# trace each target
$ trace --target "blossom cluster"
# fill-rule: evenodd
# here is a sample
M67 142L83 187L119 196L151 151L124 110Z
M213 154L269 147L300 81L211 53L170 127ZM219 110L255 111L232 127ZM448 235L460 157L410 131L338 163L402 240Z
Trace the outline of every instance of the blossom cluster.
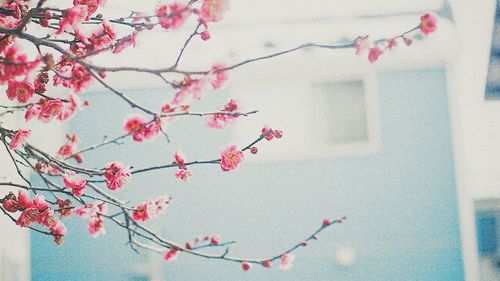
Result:
M54 238L56 244L59 245L63 242L63 238L66 233L66 228L56 217L53 210L41 195L37 195L32 199L30 199L28 194L20 190L17 197L12 193L10 193L1 200L3 209L8 212L13 213L21 212L15 223L22 227L30 227L32 224L37 223L42 226L46 227Z
M95 204L86 204L79 208L75 209L75 213L83 219L87 219L88 225L87 229L89 233L92 237L97 237L106 233L104 225L103 217L102 216L107 214L107 207L105 203L97 203Z
M143 222L147 221L152 218L160 215L168 207L170 203L170 199L168 199L164 196L163 196L153 200L150 199L143 203L139 204L135 206L132 214L133 221L139 221Z
M388 39L378 40L370 43L368 34L358 38L354 45L356 55L360 55L365 49L368 49L368 59L371 64L380 58L379 57L386 51L391 50L396 47L398 43L398 39L401 39L405 45L410 46L413 42L413 40L403 35L398 36ZM430 12L426 12L420 17L420 21L419 28L422 35L426 36L435 31L437 27L437 19L435 15Z

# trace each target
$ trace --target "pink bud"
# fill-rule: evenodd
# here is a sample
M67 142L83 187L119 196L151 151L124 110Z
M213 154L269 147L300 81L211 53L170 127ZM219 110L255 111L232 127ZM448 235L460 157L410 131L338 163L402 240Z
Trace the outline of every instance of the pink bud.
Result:
M409 38L404 37L403 40L406 45L409 46L413 43L413 40Z
M368 58L370 63L372 63L376 61L382 54L383 52L378 47L374 47L369 49L369 54Z
M210 32L208 31L204 31L200 33L200 36L202 40L206 41L210 39L211 37Z
M282 130L273 130L273 133L274 137L278 138L278 139L282 137L283 135L283 134Z
M253 154L257 154L258 150L258 148L254 146L250 148L250 152Z
M218 235L214 235L211 237L210 244L213 245L218 245L220 241L220 236Z
M252 265L250 263L246 262L242 262L241 264L243 271L247 271L251 269Z
M187 249L192 250L193 246L194 245L190 242L186 242L185 247Z
M331 224L331 223L330 219L326 218L323 220L323 226L327 226Z
M269 260L265 260L267 261L263 261L262 264L264 267L269 268L272 266L272 262Z

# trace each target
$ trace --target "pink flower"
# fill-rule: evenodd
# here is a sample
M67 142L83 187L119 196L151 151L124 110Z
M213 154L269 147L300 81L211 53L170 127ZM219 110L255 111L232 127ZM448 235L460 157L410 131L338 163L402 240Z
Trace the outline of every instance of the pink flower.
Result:
M132 115L127 118L123 126L124 130L129 134L132 134L133 139L137 142L140 142L146 139L150 139L157 135L161 130L161 119L157 118L151 122L147 122L142 116L136 115Z
M270 127L266 126L261 130L261 135L265 137L264 138L268 141L272 140L274 137L273 131Z
M133 134L133 138L134 140L139 142L143 140L144 136L144 132L143 128L146 123L146 121L142 116L138 115L134 115L127 117L127 118L123 126L125 132L129 134Z
M33 207L33 201L31 201L28 194L23 191L19 191L18 196L18 202L19 206L21 209L25 209L28 208Z
M40 103L36 103L29 106L28 107L25 114L25 118L26 122L30 120L34 117L38 115L41 112L42 106Z
M220 155L221 156L220 163L221 168L224 172L236 169L241 162L243 160L244 156L243 152L237 149L236 145L231 145L221 150Z
M12 45L7 47L1 44L12 43L11 39L9 40L3 40L3 42L0 42L0 51L4 50L3 51L3 57L2 64L0 64L0 83L2 84L9 80L17 77L23 75L25 76L37 67L41 60L40 56L33 61L29 62L26 54L21 54L20 49L18 45Z
M186 76L183 81L179 85L181 89L175 95L171 103L174 105L178 105L185 101L189 96L190 93L193 98L198 100L201 99L201 93L205 90L208 80L207 81L208 76L203 76L202 78L193 80L188 76Z
M52 209L48 208L43 211L40 211L40 215L38 218L37 222L41 225L45 226L49 228L53 226L57 223L57 220Z
M323 224L323 227L330 225L332 223L330 219L326 218L323 220L322 226Z
M35 90L32 84L26 81L22 81L20 82L13 80L9 80L8 83L8 87L6 91L7 96L9 100L12 100L17 99L19 103L26 103L34 96Z
M212 66L211 71L214 77L214 80L210 82L214 90L220 89L223 85L228 79L229 75L227 70L218 71L221 69L227 68L225 64L216 64Z
M46 122L50 121L53 118L57 118L62 114L64 106L60 99L52 99L50 100L43 100L42 102L42 106L39 113L38 117L41 121Z
M59 116L59 120L64 121L70 119L80 107L81 102L80 98L76 95L74 94L70 94L68 98L68 102L64 104L64 108L62 113Z
M88 15L86 19L87 20L89 20L91 15L95 13L98 8L99 5L102 6L105 4L106 0L73 0L73 5L75 6L79 5L83 5L87 6L88 11Z
M57 86L61 84L65 87L73 90L78 93L87 87L91 83L93 78L89 72L82 66L68 59L62 58L56 67L56 74L53 79L53 85Z
M150 215L149 213L150 205L153 203L150 201L143 203L136 206L133 211L132 218L133 216L134 221L140 221L144 222L150 219Z
M185 157L182 151L180 150L176 150L174 153L174 163L180 166L182 166L183 165L185 161Z
M158 17L159 24L165 29L175 29L181 26L186 20L190 16L191 12L189 5L178 3L174 3L169 5L161 5L156 8L155 12Z
M210 245L218 245L220 242L220 236L218 235L213 235L210 240Z
M226 12L229 8L230 7L229 0L204 0L201 8L200 15L200 19L206 22L216 22L221 20L223 16L224 12Z
M50 208L47 202L46 202L44 197L38 194L36 195L35 195L32 201L32 206L36 208L40 211L42 211L46 210Z
M58 205L59 213L61 218L70 216L72 213L71 205L72 205L71 201L69 199L63 200L59 198L55 201Z
M280 259L279 269L285 271L290 269L293 265L293 263L295 259L295 254L291 253L287 253L289 254L283 254Z
M81 196L86 185L86 181L84 178L77 174L73 172L69 172L63 176L63 181L66 187L67 188L71 188L72 190L72 194L76 196Z
M272 267L272 263L271 260L266 260L262 262L262 265L267 268L268 268Z
M210 39L211 37L210 32L207 30L206 30L202 32L201 31L200 36L203 41L206 41Z
M11 140L9 144L9 148L12 150L16 150L17 149L21 146L27 143L28 138L30 137L31 131L32 130L27 130L19 129L14 135Z
M423 35L427 36L429 34L435 31L437 27L437 23L436 25L437 20L435 16L431 13L429 12L425 12L420 18L420 29Z
M355 49L355 53L356 55L360 55L362 51L368 48L369 47L368 36L367 34L366 36L362 37L358 37L353 47Z
M2 204L3 208L7 211L13 213L17 212L19 208L19 204L18 204L16 196L12 193L10 192L9 194L4 197Z
M66 229L63 223L59 222L54 223L56 224L49 229L54 237L54 240L57 245L61 245L63 242L63 238L66 233Z
M67 28L69 26L71 26L73 30L77 33L79 33L79 25L87 18L88 14L88 6L84 5L77 5L72 8L67 9L63 13L64 17L60 20L59 24L59 28L56 33L58 35L62 34Z
M119 53L126 48L131 46L136 47L137 43L137 32L134 32L130 35L125 37L118 40L116 44L115 44L112 52L115 54Z
M104 226L104 223L100 217L91 217L88 223L88 231L91 235L93 237L97 237L106 233Z
M223 129L226 125L230 124L240 116L236 115L233 115L221 113L219 114L212 114L207 116L206 119L206 125L211 128L219 129ZM230 99L229 101L224 107L221 111L226 112L235 112L239 109L239 105L237 101L233 99Z
M369 53L368 58L370 63L372 63L376 61L383 53L383 51L377 47L376 46L374 47L369 49Z
M173 261L177 259L179 252L179 250L174 248L165 253L164 258L167 262Z
M97 206L92 204L87 204L79 208L75 209L75 213L79 216L83 218L87 218L96 217L99 210Z
M40 213L38 209L34 207L29 207L31 208L24 209L18 219L17 218L16 224L22 227L27 227L36 222L37 222L38 219L40 215Z
M207 127L215 129L223 129L228 123L227 115L223 114L211 114L206 117L205 122Z
M176 172L175 174L176 178L177 178L184 181L185 182L187 182L192 175L192 173L185 168L179 168Z
M112 190L115 190L122 187L130 180L132 175L131 176L130 168L128 167L123 166L121 163L117 163L113 162L114 163L109 163L106 167L104 175L108 188Z
M243 272L244 271L249 271L252 267L252 265L250 263L246 262L242 262L241 264Z
M159 198L155 200L154 205L153 203L151 207L153 216L157 216L160 215L169 205L170 204L170 200L164 197L159 197Z

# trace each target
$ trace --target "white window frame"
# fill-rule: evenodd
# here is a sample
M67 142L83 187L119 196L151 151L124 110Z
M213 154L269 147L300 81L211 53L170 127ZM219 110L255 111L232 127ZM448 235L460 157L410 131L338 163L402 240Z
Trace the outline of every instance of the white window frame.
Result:
M294 103L289 110L296 113L297 126L301 126L304 130L304 136L289 136L285 129L283 139L269 142L263 141L256 146L260 149L258 155L247 157L246 161L257 163L292 161L300 161L369 156L380 150L381 146L380 120L378 104L378 92L376 75L372 69L362 72L354 69L349 72L342 69L335 73L321 71L321 61L313 68L318 70L311 74L310 69L301 71L290 75L290 71L283 71L289 67L293 70L294 63L279 66L280 69L261 69L266 73L261 75L258 69L253 69L246 73L233 77L229 90L231 97L241 101L247 110L263 108L246 108L247 104L258 96L254 93L270 91L268 95L262 98L263 94L260 95L259 107L264 103L268 103L262 111L256 114L273 117L274 111L272 105L285 101L269 95L275 95L277 85L293 85L292 87L302 88L303 93L290 93L287 89L283 89L282 98L293 99L293 95L307 95L308 91L312 90L314 84L347 82L352 81L362 81L364 90L367 122L368 140L364 141L341 144L308 141L304 140L308 138L314 131L307 131L307 125L301 124L300 109ZM241 147L246 145L251 141L251 136L256 137L265 122L270 122L260 117L251 116L238 120L232 127L232 138L234 143ZM276 110L275 114L291 114L282 110ZM313 109L304 104L303 109L308 111ZM273 129L282 129L278 126ZM272 127L276 125L267 124Z

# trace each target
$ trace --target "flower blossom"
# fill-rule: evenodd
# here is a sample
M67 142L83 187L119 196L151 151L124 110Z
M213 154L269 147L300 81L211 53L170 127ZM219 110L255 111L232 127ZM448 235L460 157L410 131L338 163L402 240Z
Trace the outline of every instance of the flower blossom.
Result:
M7 211L13 213L17 212L19 209L19 205L16 196L11 192L10 192L3 198L2 207Z
M177 259L179 252L179 250L174 248L172 248L172 249L165 253L164 258L167 262L173 261Z
M87 41L93 50L98 51L103 50L109 47L116 39L116 33L110 26L106 21L103 21L102 26L101 28L94 32L92 34L88 39L88 41L86 37L84 40Z
M152 204L152 202L151 201L147 201L147 202L140 204L135 207L133 211L132 217L134 221L140 221L144 222L150 219L150 207Z
M279 269L285 271L290 269L293 265L293 263L295 259L295 254L291 253L287 253L282 255L281 254L280 260Z
M358 37L353 47L355 49L355 53L356 55L360 55L362 51L368 48L369 46L368 35L362 37Z
M124 37L118 40L116 44L114 45L112 53L117 54L124 50L126 48L131 47L129 46L136 47L137 43L137 32L133 32L131 35Z
M89 86L93 79L92 75L81 65L74 62L68 59L61 58L59 62L56 67L56 74L53 78L53 85L56 86L61 85L66 88L73 89L76 93L80 92L84 89Z
M96 204L87 204L81 207L76 209L75 212L80 217L88 219L88 224L87 229L89 233L92 237L97 237L106 233L104 226L104 223L101 217L101 214L105 214L107 212L105 203L98 203Z
M186 169L188 168L182 167L177 170L175 174L176 178L177 178L185 182L187 182L192 175L192 173L191 172Z
M229 9L230 5L229 0L204 0L199 14L201 20L205 21L206 22L216 22L220 21L223 17L223 14Z
M41 58L39 57L32 61L28 61L27 55L20 52L20 47L16 44L8 46L0 45L0 53L3 57L2 64L0 64L0 85L19 76L26 76L33 70L37 67L41 60ZM6 44L13 41L8 40L2 40L5 42L0 42L0 44Z
M175 29L183 25L186 20L190 16L191 12L189 5L178 3L173 3L169 5L160 5L156 8L155 12L158 18L159 24L165 29Z
M61 218L63 217L67 217L71 215L73 211L72 210L72 206L71 208L72 202L68 199L64 200L59 198L56 200L56 204L57 202L59 208L58 212L59 212Z
M211 84L214 90L220 89L228 79L229 75L227 70L221 70L226 68L226 64L216 64L212 66L211 71L212 76L213 74L213 79L211 82Z
M38 115L38 119L44 122L48 122L52 119L55 118L59 118L60 114L62 114L64 107L64 106L61 100L57 99L51 99L49 100L45 99L41 99L39 102L39 106L35 106L29 107L36 112L33 112L33 114Z
M242 262L241 264L243 272L244 271L248 271L252 268L252 264L251 264L247 262Z
M243 152L237 149L236 145L232 145L225 148L220 151L220 157L221 155L220 164L221 168L224 172L236 169L241 162L243 160L244 156Z
M20 81L20 82L13 80L9 80L8 83L8 87L6 91L7 96L9 100L13 100L16 99L20 103L26 103L34 96L35 90L32 84L26 81Z
M98 217L92 217L88 222L88 231L91 235L94 238L105 234L106 232L104 227L104 223L101 217L100 216Z
M223 113L218 113L214 114L211 114L207 116L205 120L208 127L218 129L222 129L226 127L226 125L230 124L239 117L239 115L235 115ZM224 108L220 110L223 112L235 112L239 110L239 104L236 100L232 99L224 106Z
M151 214L154 216L159 216L162 212L166 210L170 203L170 199L165 198L167 197L162 196L162 197L157 198L151 206L150 208L151 210Z
M69 172L63 176L63 181L66 187L67 188L71 188L72 190L72 194L76 196L81 196L86 185L86 181L84 178L77 174L73 172Z
M383 53L383 51L379 48L376 46L374 47L369 49L369 53L368 58L370 63L372 63L376 61Z
M157 118L151 122L147 122L142 116L138 115L133 115L128 117L127 118L123 126L124 129L127 134L132 134L133 139L137 142L141 142L146 139L150 139L157 135L161 130L161 119Z
M130 168L122 165L123 164L116 162L112 162L114 163L110 163L106 166L104 175L108 188L112 190L115 190L122 187L131 179L131 175Z
M79 33L79 25L87 18L88 14L88 5L75 5L74 7L67 9L63 12L63 18L59 22L59 28L56 32L57 36L61 34L70 27L76 32L74 33Z
M420 29L422 34L426 36L431 33L435 31L437 27L437 23L436 25L437 20L435 16L430 12L425 12L420 18Z
M73 4L74 6L83 5L87 6L88 15L87 16L86 20L89 20L91 15L95 13L97 11L98 7L99 6L103 6L106 2L106 0L73 0Z
M12 138L9 144L9 147L11 150L15 150L26 143L31 134L31 130L25 130L21 129L17 131Z

